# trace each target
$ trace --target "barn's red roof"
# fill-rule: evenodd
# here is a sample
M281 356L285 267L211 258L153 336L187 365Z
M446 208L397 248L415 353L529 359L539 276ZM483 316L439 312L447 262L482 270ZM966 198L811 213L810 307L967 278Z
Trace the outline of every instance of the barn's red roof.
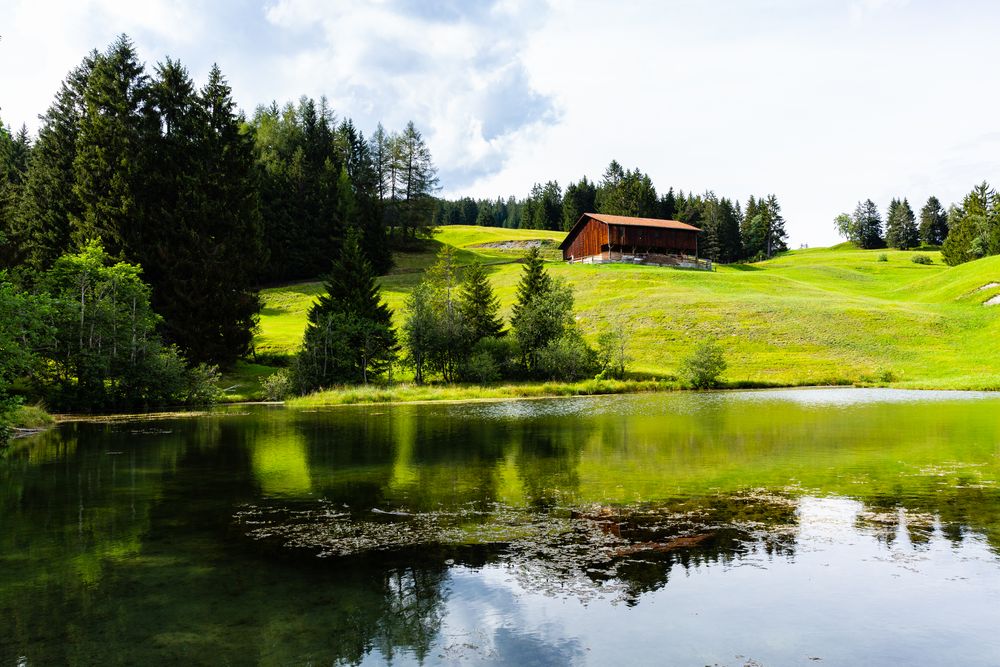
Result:
M593 213L586 213L585 216L595 219L608 224L631 226L640 226L664 228L680 229L692 231L701 231L697 227L675 220L623 216Z
M559 247L563 250L567 247L581 225L589 218L610 225L664 228L695 232L700 232L700 228L675 220L633 217L594 213L584 213L573 226Z

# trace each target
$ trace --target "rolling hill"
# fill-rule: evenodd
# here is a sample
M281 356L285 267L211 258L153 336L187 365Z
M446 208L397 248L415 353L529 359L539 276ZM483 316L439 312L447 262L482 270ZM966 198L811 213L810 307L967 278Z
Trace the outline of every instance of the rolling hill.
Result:
M564 235L557 232L455 226L438 228L423 252L399 253L395 270L381 279L386 299L398 318L405 298L444 243L457 247L460 264L477 258L484 262L506 312L511 308L525 242L542 241L552 275L566 279L575 289L578 318L585 335L593 337L613 318L624 318L632 330L632 372L645 377L670 377L695 342L709 337L720 342L730 365L723 379L731 383L787 385L845 383L869 383L918 388L1000 389L1000 359L994 349L1000 329L1000 307L983 306L985 301L1000 294L1000 256L955 267L944 266L937 252L926 253L934 262L926 266L912 262L913 251L861 251L849 245L792 251L759 264L719 266L714 273L647 266L564 264L554 248ZM306 311L323 286L319 281L263 290L264 306L256 345L258 353L278 355L293 353L301 340Z

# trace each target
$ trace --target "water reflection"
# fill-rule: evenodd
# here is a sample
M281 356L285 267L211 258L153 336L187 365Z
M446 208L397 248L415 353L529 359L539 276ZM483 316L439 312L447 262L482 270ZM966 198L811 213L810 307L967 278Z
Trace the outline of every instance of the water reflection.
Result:
M68 426L17 446L0 463L0 612L9 622L0 632L0 663L71 664L244 663L420 663L603 664L625 661L693 664L798 663L815 656L838 665L895 662L988 664L1000 651L990 627L1000 622L1000 492L1000 400L978 395L921 395L808 391L618 397L462 405L355 408L302 413L267 407L223 411L199 418Z

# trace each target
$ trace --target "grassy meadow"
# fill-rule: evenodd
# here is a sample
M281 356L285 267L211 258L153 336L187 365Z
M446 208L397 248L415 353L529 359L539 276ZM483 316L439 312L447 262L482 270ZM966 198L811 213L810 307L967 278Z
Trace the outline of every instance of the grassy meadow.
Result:
M555 247L563 235L557 232L455 226L439 228L422 251L397 254L395 270L381 279L385 297L399 319L406 296L444 243L457 247L459 264L478 259L485 263L506 315L512 305L523 249L506 241L544 240L549 272L570 282L575 291L578 320L586 336L593 338L612 318L623 318L632 329L631 372L636 380L669 379L696 342L710 337L723 346L729 366L722 379L730 386L771 386L823 384L875 384L909 388L1000 389L1000 360L993 345L1000 331L1000 309L982 305L1000 292L1000 276L1000 256L955 267L944 266L938 252L920 251L933 259L931 265L914 264L912 251L859 250L850 245L791 251L769 261L751 265L720 266L713 272L625 265L570 265L560 262ZM256 345L258 354L278 356L294 353L300 342L308 308L322 289L322 282L309 282L263 290L264 305ZM226 380L240 397L253 397L267 366L245 364ZM421 399L490 397L500 391L495 387L477 396L420 390ZM411 399L405 391L397 395L372 392L376 400ZM360 395L347 400L334 391L326 402L357 402Z

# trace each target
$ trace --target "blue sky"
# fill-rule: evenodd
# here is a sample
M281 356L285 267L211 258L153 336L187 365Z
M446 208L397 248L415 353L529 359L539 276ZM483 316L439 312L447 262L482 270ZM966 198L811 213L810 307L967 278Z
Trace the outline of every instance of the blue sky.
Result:
M657 185L739 197L774 192L783 204L793 245L836 243L832 218L868 196L884 208L892 196L908 197L916 209L933 193L948 204L982 180L1000 184L1000 74L1000 7L987 2L924 2L900 0L772 0L753 2L668 2L389 0L130 1L120 0L0 0L0 115L7 124L35 126L66 73L92 48L104 48L119 32L129 33L149 66L167 55L180 59L200 82L217 61L247 112L260 103L326 95L337 113L350 116L367 132L379 121L396 129L412 118L425 134L441 173L443 195L524 196L534 182L556 178L562 185L585 174L597 179L611 158L649 173Z

